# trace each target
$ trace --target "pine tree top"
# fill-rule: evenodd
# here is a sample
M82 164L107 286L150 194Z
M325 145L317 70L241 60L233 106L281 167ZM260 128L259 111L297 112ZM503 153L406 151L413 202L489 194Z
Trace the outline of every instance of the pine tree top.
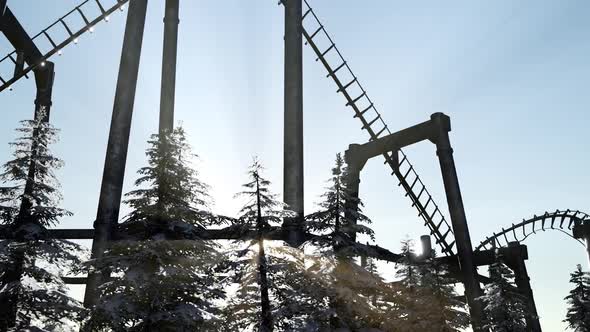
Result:
M125 202L131 207L132 211L124 220L123 228L139 224L148 229L148 236L171 236L190 237L206 227L220 223L220 219L213 215L209 209L210 197L208 193L209 187L199 179L199 172L193 168L192 163L197 156L193 154L187 140L183 127L176 127L172 132L161 135L155 134L151 136L146 154L148 158L148 165L138 170L139 178L135 181L136 189L127 193Z
M0 174L0 180L5 185L0 187L0 222L15 228L27 227L20 232L28 233L24 237L36 237L35 233L42 232L44 227L48 227L57 224L60 218L72 214L68 211L57 207L63 197L59 191L60 185L54 172L63 166L63 161L53 155L49 146L57 141L57 135L59 131L49 123L42 121L43 116L39 116L34 120L24 120L20 122L21 126L16 130L20 135L14 142L10 143L13 149L13 158L3 165L3 170Z
M261 227L265 228L273 225L277 225L281 223L283 218L295 216L293 212L289 210L287 205L277 199L277 195L270 190L271 182L265 178L263 174L264 168L258 158L254 158L247 171L248 181L241 186L245 189L233 196L236 198L242 198L247 201L240 210L237 222L242 225L257 226L258 210L260 207L261 220L262 224Z
M363 204L361 200L350 192L347 179L348 175L347 168L340 153L338 153L335 160L335 164L331 171L332 175L328 181L329 185L321 196L322 201L318 203L319 210L306 216L306 226L309 232L313 234L311 243L324 247L332 247L350 251L350 254L362 254L364 251L357 247L355 238L357 234L365 235L374 241L374 231L368 226L372 221L362 211Z

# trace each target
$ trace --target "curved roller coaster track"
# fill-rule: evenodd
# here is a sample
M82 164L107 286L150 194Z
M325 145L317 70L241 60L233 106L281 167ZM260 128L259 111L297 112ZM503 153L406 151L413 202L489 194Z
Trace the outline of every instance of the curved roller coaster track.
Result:
M575 226L580 226L586 222L590 222L590 216L587 214L578 210L557 210L553 212L546 212L541 215L535 215L531 218L523 220L517 224L513 224L509 227L488 237L476 247L476 251L492 249L496 247L506 247L510 241L521 242L525 240L531 235L548 230L555 230L560 231L576 240L584 245L582 241L574 237L572 233Z

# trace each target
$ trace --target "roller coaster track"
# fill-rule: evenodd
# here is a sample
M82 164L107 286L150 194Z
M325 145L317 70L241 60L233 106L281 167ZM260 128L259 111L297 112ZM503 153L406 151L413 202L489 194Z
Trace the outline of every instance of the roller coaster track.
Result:
M355 113L354 117L359 119L363 125L361 129L366 130L372 140L391 133L378 110L357 78L308 2L304 1L306 10L302 17L303 25L302 34L317 56L328 72L327 77L331 77L338 87L337 92L342 94L347 100L346 106L350 106ZM18 51L14 50L0 60L0 69L7 64L16 66L12 79L4 79L0 70L0 92L7 88L39 66L43 66L45 61L72 42L76 43L79 37L86 32L92 32L94 26L102 20L108 20L109 15L118 9L122 8L129 0L116 0L116 3L107 9L100 0L87 0L57 20L32 38L36 45L43 41L50 44L49 50L44 53L36 62L24 65ZM401 158L399 163L395 163L390 154L384 154L385 162L393 170L392 175L396 176L404 190L421 217L445 255L453 255L454 239L450 244L447 240L449 235L454 236L451 228L438 206L403 151L399 151ZM83 21L82 25L75 33L71 26L76 18ZM95 5L96 15L88 15L90 3ZM322 41L329 44L320 50ZM333 67L334 62L339 65Z
M488 237L476 247L475 251L491 249L495 247L503 247L508 245L511 241L522 242L531 235L541 231L552 230L557 230L562 232L573 238L571 232L574 226L583 224L585 222L590 220L590 215L576 210L568 210L563 211L557 210L553 212L546 212L540 216L535 215L529 219L523 219L520 223L514 224L510 227L506 229L502 228L500 232ZM575 239L578 241L585 245L582 241Z
M25 64L16 49L0 59L0 93L23 77L29 78L27 74L39 66L43 66L50 57L56 54L61 54L61 50L72 42L77 43L80 36L87 32L92 33L95 26L103 20L108 21L111 14L118 9L123 10L123 6L130 0L86 0L66 14L55 21L32 38L33 42L39 47L43 44L47 46L41 57L35 60L35 63L29 63ZM12 78L6 78L1 75L13 66L15 67ZM114 3L109 6L105 6L106 2Z
M308 2L304 0L304 13L302 17L303 35L308 45L312 48L317 57L316 61L320 61L328 72L327 77L331 77L336 84L338 93L342 93L347 102L345 106L350 106L354 112L354 118L358 118L362 124L362 130L366 130L371 141L391 133L381 115L347 62L320 20ZM455 244L453 231L436 203L407 157L403 151L399 151L400 161L397 165L390 154L384 154L385 164L388 164L404 190L421 217L445 255L450 256L454 254L453 249ZM447 241L450 234L452 242ZM280 0L282 5L284 0Z

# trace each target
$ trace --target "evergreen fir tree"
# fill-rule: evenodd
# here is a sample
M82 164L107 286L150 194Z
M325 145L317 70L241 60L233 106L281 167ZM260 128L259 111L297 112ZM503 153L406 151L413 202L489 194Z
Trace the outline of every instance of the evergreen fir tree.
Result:
M54 172L63 166L63 162L51 153L50 145L57 141L58 130L45 121L46 115L42 110L34 120L21 121L22 127L16 129L21 136L11 144L14 150L14 159L5 163L0 178L5 185L0 188L0 220L4 226L4 231L13 238L0 242L0 300L2 307L0 314L0 330L23 330L32 328L49 329L59 325L75 327L75 322L83 309L80 303L67 295L68 288L60 278L80 263L83 251L78 245L64 240L49 239L47 235L47 227L56 225L61 217L72 215L69 211L58 207L61 197L59 190L59 183Z
M352 256L355 254L362 254L355 240L356 234L363 234L368 236L374 241L374 232L367 225L371 223L370 219L362 213L362 208L363 204L360 199L352 196L347 185L347 169L342 158L340 152L336 156L335 165L332 169L332 176L329 181L330 185L322 196L323 201L319 203L320 210L305 217L308 231L314 235L311 242L316 245L322 248L331 247L345 255Z
M413 241L409 239L402 240L401 254L402 258L397 263L398 267L396 271L396 276L397 280L391 286L395 293L392 299L396 304L394 308L396 314L394 319L398 321L398 329L401 331L418 331L420 322L420 304L417 297L420 285L420 275L417 267L414 263L416 257L413 245Z
M374 240L374 234L368 225L372 221L362 213L362 201L351 194L348 183L347 170L341 155L337 153L328 190L321 196L323 200L319 203L320 210L305 217L308 230L312 235L308 244L314 245L324 257L323 263L328 265L323 270L326 290L322 293L328 295L328 309L324 311L332 313L330 325L332 329L342 328L355 329L373 327L377 324L378 311L375 305L385 286L384 282L375 271L369 271L355 262L355 256L368 256L368 246L357 243L356 234L364 234Z
M582 271L581 265L577 265L576 270L570 274L570 282L574 287L564 299L567 300L568 306L565 322L567 323L569 328L577 332L585 332L590 331L590 277L588 273Z
M275 296L276 285L270 274L273 270L267 254L264 237L272 225L279 225L283 218L294 216L283 203L277 200L275 195L270 191L270 181L262 176L263 167L256 158L248 170L249 181L243 185L245 190L235 195L246 199L247 203L241 208L237 223L245 228L252 228L256 230L256 238L248 244L246 249L241 250L238 255L236 280L239 284L237 295L226 308L227 325L229 329L238 329L253 328L261 332L273 331L275 326L282 317L274 317L273 313L278 313L278 308L271 303L271 297Z
M173 132L160 135L152 135L147 152L148 166L139 169L140 176L135 183L139 188L127 194L126 203L133 209L119 227L120 233L127 234L125 238L114 243L101 259L91 263L92 268L99 270L110 269L115 276L100 288L100 298L85 326L87 330L132 331L202 331L213 330L219 313L215 302L225 296L216 277L215 264L221 261L215 245L198 237L203 228L217 221L207 208L207 187L198 179L198 172L190 166L192 154L183 129L177 127Z
M494 332L513 332L526 331L526 319L529 314L527 307L526 297L519 292L514 283L514 273L505 265L501 256L498 256L496 262L489 267L491 283L485 286L484 295L479 298L483 305L486 318L484 328Z
M418 264L420 283L417 293L417 297L420 309L418 313L419 319L421 325L427 327L429 331L446 332L457 332L462 331L469 326L469 317L465 309L465 305L457 299L458 295L454 287L452 278L448 275L448 268L436 261L436 254L433 249L431 256Z

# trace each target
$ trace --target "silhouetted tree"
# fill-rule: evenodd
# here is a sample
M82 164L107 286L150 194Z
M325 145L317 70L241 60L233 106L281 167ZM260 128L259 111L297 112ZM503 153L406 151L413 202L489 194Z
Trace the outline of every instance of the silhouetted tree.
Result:
M0 242L0 304L0 330L5 331L11 328L19 331L35 327L47 329L57 326L73 324L83 310L81 304L67 295L67 288L61 277L81 262L82 250L79 246L68 241L49 239L47 235L47 227L56 225L61 217L72 215L69 211L58 207L61 197L59 190L59 183L54 172L63 166L63 162L51 153L49 146L57 141L58 130L43 120L46 115L42 112L33 120L21 121L21 127L17 129L20 136L12 143L14 159L4 164L0 178L5 186L0 187L0 217L5 233L13 238Z
M340 152L336 156L335 165L332 169L332 176L329 181L330 185L326 189L327 191L321 196L323 200L318 205L320 210L306 216L306 224L309 232L314 234L310 242L322 248L332 247L341 254L347 256L352 256L361 252L355 240L357 234L363 234L368 236L374 241L374 232L367 225L371 223L370 219L362 213L363 202L357 197L354 197L348 188L347 181L347 169L342 158Z
M581 265L577 265L576 270L570 274L570 282L574 287L564 299L567 300L568 306L565 322L567 323L569 328L577 332L585 332L590 331L590 277L588 273L582 271Z
M395 319L398 320L398 329L401 331L419 331L420 322L420 304L418 301L418 296L420 284L420 275L417 266L414 264L415 256L413 241L409 239L404 239L401 243L401 258L397 263L396 277L397 279L391 286L397 294L391 300L397 303L394 307L396 315Z
M226 308L227 326L231 329L237 329L254 328L262 332L273 331L277 318L272 316L277 307L273 307L271 301L271 294L275 286L269 274L270 264L266 252L264 236L269 232L271 225L279 225L284 217L292 217L293 213L286 209L285 204L277 200L275 195L269 189L271 182L262 176L263 166L256 158L249 168L248 173L249 181L243 185L245 191L235 194L237 198L245 198L247 201L240 211L240 215L237 220L238 224L246 229L252 228L256 229L256 238L248 244L246 248L238 253L236 265L239 271L236 277L239 286L236 297L232 300ZM251 250L255 245L258 250Z
M326 312L331 312L330 325L332 329L344 328L349 329L355 329L373 327L380 324L378 320L379 312L376 305L377 298L381 297L386 286L376 270L369 271L356 263L355 257L369 255L370 247L357 243L356 236L362 234L374 239L374 234L368 225L372 222L362 211L363 204L360 199L351 193L347 170L341 155L337 154L331 177L325 193L321 195L322 200L319 204L319 211L306 216L306 225L311 237L307 244L310 245L324 257L321 261L325 266L317 269L323 271L324 289L322 294L326 294L328 302Z
M124 238L116 242L108 249L103 258L91 263L92 268L100 270L112 270L114 277L100 288L100 298L85 327L89 330L164 331L213 330L219 313L216 301L223 298L224 293L219 283L215 268L220 259L216 245L199 237L204 227L218 222L217 218L209 212L207 186L199 180L198 173L190 164L193 157L183 129L177 127L173 132L160 135L152 135L147 151L148 165L137 172L141 175L134 184L139 188L128 193L126 203L133 209L118 229Z
M485 321L484 328L488 329L493 332L513 332L526 331L526 318L529 313L527 307L527 301L525 296L519 292L515 285L513 272L505 265L501 256L498 256L496 262L490 265L489 268L491 283L485 286L484 295L479 298L484 307L485 317Z
M447 267L436 260L436 255L433 249L431 256L418 264L419 280L420 285L417 291L417 301L419 305L419 310L418 314L421 325L427 327L429 331L446 332L457 332L462 331L469 326L469 317L466 311L465 305L457 299L458 295L454 287L454 282L449 275Z

